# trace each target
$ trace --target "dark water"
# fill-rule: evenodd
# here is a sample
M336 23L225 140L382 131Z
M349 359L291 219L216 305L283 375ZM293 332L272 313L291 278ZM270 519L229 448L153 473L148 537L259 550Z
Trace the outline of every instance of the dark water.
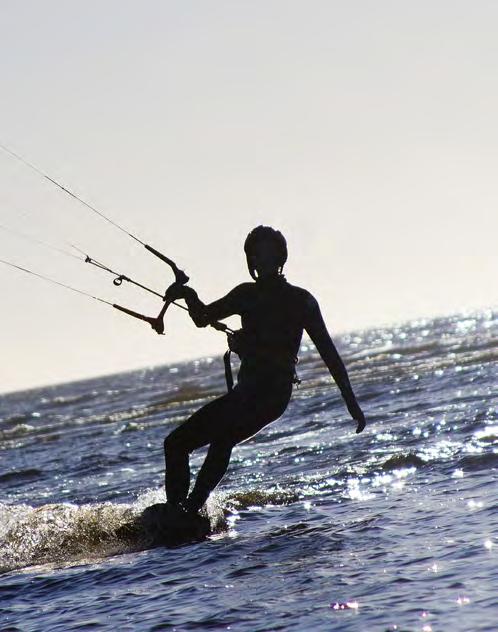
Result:
M303 382L284 417L235 450L229 471L208 509L218 532L206 541L174 548L152 548L146 530L126 531L145 507L163 500L163 436L199 406L224 390L221 359L207 360L2 396L0 402L0 630L219 630L462 631L498 631L498 525L497 312L491 312L420 321L393 328L351 334L337 339L370 425L359 436L314 349L303 349L300 373ZM197 454L192 461L196 470L203 455Z

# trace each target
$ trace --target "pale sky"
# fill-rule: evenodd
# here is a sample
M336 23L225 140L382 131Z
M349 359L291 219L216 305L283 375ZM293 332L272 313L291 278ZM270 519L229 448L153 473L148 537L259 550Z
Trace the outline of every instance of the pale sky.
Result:
M0 0L0 140L173 259L191 276L191 284L207 302L223 295L236 284L249 279L241 246L248 231L260 222L281 229L289 243L288 281L309 289L317 298L332 333L497 304L498 166L498 2L481 0L235 1L147 0ZM167 315L167 335L159 338L149 327L98 303L0 265L2 301L0 337L0 392L222 353L226 342L220 333L196 329L183 311L173 310ZM61 247L73 242L107 264L162 291L173 280L170 270L131 240L0 151L0 223ZM161 302L134 288L115 288L107 274L0 231L0 257L151 315L159 311Z

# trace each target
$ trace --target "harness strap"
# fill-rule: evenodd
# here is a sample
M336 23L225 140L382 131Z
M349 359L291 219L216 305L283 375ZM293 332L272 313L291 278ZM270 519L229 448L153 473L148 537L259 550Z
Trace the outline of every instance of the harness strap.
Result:
M231 350L228 348L223 357L224 362L225 376L227 387L229 393L233 388L234 383L231 365Z

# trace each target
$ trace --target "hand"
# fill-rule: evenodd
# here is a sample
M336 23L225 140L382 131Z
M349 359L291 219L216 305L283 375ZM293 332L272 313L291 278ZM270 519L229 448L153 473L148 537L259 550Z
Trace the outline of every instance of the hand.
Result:
M175 283L170 286L166 291L165 296L165 301L172 302L178 299L185 299L195 293L193 289L185 285L179 285Z
M159 334L164 334L164 320L158 317L156 318L150 319L150 323L152 328Z
M357 425L356 432L357 434L361 433L364 429L366 425L366 420L364 415L360 407L355 399L353 400L349 400L347 403L348 410L354 420L357 421Z

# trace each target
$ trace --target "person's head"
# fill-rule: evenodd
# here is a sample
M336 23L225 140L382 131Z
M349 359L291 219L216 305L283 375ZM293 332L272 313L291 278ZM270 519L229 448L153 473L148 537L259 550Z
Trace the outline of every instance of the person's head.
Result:
M264 278L277 275L282 273L283 267L287 259L287 246L286 241L281 232L270 227L260 225L252 230L248 235L244 244L244 250L246 254L248 267L250 274L253 279Z

